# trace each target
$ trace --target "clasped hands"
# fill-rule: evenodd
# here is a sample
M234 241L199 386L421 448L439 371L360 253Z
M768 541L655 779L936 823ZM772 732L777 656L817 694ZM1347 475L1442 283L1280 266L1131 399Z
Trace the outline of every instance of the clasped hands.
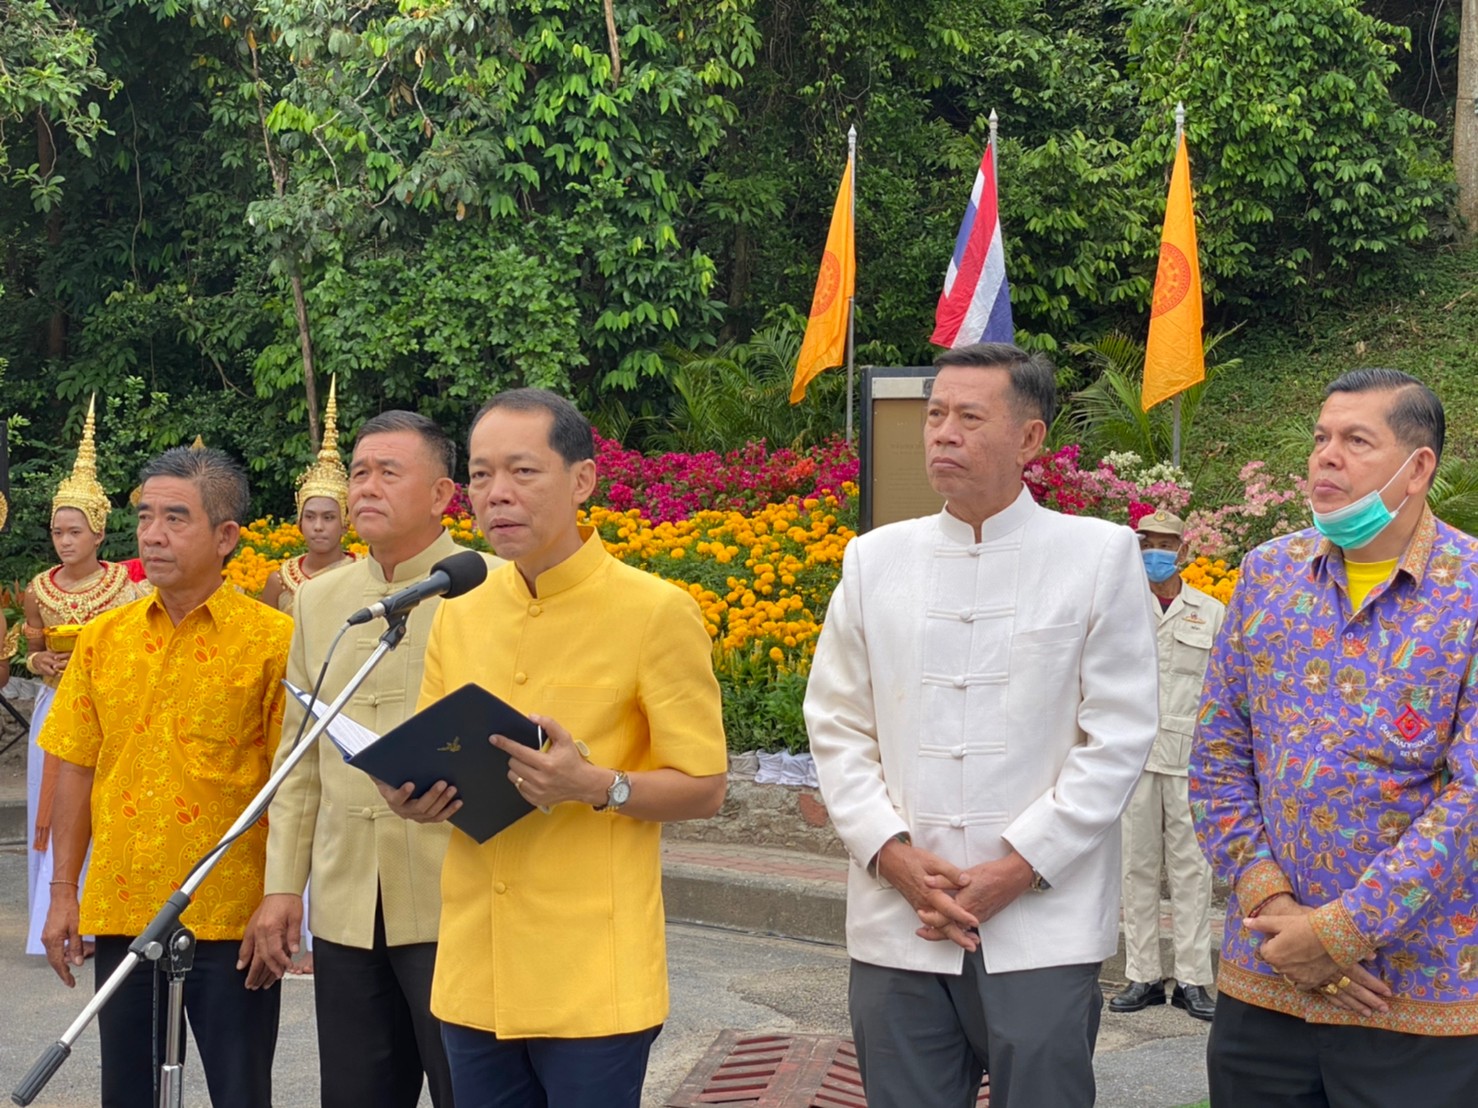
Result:
M1267 903L1255 917L1244 920L1245 927L1263 936L1257 956L1302 991L1314 993L1333 1005L1361 1016L1383 1014L1390 1009L1386 1001L1394 995L1390 987L1359 963L1343 969L1330 957L1311 924L1312 907L1300 904L1289 894L1281 894Z
M508 776L529 803L546 809L566 801L577 801L595 806L604 803L615 772L589 763L566 728L548 717L531 714L528 718L544 730L546 741L543 750L536 750L501 735L491 735L488 741L510 757ZM407 782L398 788L376 779L376 785L387 804L397 816L420 823L437 823L449 819L462 805L455 788L444 781L439 781L418 798L413 798L415 783Z
M915 934L930 941L951 941L971 953L979 948L977 928L1031 888L1032 870L1026 860L1014 852L1003 858L963 869L911 844L889 839L877 857L877 871L910 903L922 923Z

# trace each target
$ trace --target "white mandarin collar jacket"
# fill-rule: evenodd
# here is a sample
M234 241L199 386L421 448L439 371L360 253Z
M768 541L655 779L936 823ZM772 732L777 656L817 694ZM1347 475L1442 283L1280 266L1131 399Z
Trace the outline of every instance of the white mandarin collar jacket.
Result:
M820 638L804 704L811 744L830 815L850 854L847 933L851 956L873 964L931 972L960 972L964 952L952 943L931 943L914 935L920 921L898 891L867 875L866 865L893 834L908 830L917 845L964 867L1001 857L1013 846L1053 887L1027 893L981 927L983 958L990 973L1100 961L1116 949L1120 882L1118 823L1146 761L1158 727L1155 613L1135 536L1129 528L1041 509L1024 488L1012 505L984 522L978 543L970 526L947 513L882 527L852 541Z

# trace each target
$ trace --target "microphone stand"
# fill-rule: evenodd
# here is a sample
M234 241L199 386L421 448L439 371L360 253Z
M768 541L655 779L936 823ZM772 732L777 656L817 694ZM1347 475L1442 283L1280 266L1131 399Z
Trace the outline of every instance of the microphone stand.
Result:
M74 1043L119 988L127 976L143 959L156 962L168 955L168 1014L166 1055L160 1071L159 1108L183 1108L183 1079L184 981L193 963L196 939L192 931L180 924L180 916L189 906L195 891L229 849L234 838L262 818L282 783L383 658L400 643L405 634L409 609L386 616L389 625L378 646L316 723L298 743L208 855L200 861L178 891L171 895L129 948L128 954L57 1042L43 1052L10 1097L15 1105L30 1105L70 1055Z

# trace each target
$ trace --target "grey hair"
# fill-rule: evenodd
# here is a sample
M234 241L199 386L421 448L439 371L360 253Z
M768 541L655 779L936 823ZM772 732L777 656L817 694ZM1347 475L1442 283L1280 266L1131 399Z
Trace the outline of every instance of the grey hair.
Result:
M197 448L180 446L167 450L144 465L139 476L141 486L151 478L162 477L191 481L198 488L209 523L214 528L226 522L244 523L249 510L250 493L246 472L234 458L220 450L208 447Z

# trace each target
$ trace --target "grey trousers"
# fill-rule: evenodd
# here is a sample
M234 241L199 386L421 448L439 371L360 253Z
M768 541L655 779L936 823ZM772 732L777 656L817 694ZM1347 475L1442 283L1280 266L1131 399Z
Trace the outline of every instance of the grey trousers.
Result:
M1096 1097L1092 1061L1103 1001L1096 963L992 974L986 972L980 954L966 954L961 975L922 973L851 961L849 1000L854 1039L869 1108L973 1108L984 1072L990 1074L991 1108L1091 1108Z

